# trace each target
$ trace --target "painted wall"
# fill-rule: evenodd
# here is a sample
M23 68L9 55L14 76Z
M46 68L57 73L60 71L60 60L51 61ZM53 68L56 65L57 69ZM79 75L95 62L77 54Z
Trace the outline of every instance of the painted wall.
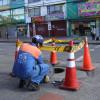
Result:
M67 16L66 14L67 19L77 19L79 17L78 14L78 8L76 2L75 4L73 3L67 3L66 8L67 14L66 12Z

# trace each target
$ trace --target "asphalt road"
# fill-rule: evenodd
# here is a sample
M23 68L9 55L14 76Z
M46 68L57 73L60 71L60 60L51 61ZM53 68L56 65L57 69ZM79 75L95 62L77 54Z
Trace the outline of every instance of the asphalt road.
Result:
M0 43L0 100L40 100L42 96L48 93L56 94L59 98L59 96L63 96L64 99L60 99L63 100L100 100L100 52L100 45L89 45L91 57L93 65L96 69L94 72L91 72L87 74L86 72L83 72L79 70L77 70L77 73L78 79L80 83L80 89L77 91L72 91L59 89L58 86L55 86L51 83L55 80L62 80L65 76L65 71L61 73L56 73L52 76L51 81L49 84L42 84L40 90L35 92L31 92L24 89L20 90L19 88L18 90L18 80L17 78L13 78L9 76L9 74L11 71L13 66L14 60L15 44L13 43ZM57 67L66 68L67 54L68 53L57 53L58 61L60 62L57 66ZM83 49L82 49L76 53L75 54L76 64L76 68L78 65L78 67L82 66L83 62ZM46 62L49 62L50 56L50 52L43 51L44 58ZM50 98L47 100L58 100L51 97L47 97Z

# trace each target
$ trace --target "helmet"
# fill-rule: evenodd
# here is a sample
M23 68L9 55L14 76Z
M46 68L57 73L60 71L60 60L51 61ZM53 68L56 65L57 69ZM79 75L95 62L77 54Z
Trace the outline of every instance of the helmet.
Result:
M38 46L39 45L43 45L43 41L44 41L43 37L40 35L36 35L32 37L32 43L34 43Z

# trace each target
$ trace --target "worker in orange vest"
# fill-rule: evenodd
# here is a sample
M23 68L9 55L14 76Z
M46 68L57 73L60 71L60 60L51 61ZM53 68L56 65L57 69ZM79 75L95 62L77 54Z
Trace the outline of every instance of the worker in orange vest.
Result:
M46 78L49 81L48 73L49 69L49 65L44 63L41 51L36 47L38 46L42 46L43 44L43 40L44 40L42 36L40 35L36 35L32 37L32 43L24 43L22 44L18 53L18 55L15 61L13 68L13 72L17 78L18 77L20 79L19 84L19 88L27 87L29 89L34 90L34 91L39 89L40 87L40 83L44 81Z

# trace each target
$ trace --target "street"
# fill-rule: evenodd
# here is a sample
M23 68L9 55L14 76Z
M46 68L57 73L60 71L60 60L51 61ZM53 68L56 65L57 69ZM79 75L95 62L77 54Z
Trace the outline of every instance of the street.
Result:
M92 74L91 75L92 71L88 76L87 73L79 70L77 70L78 74L78 78L80 83L80 89L76 91L63 90L58 88L58 87L53 85L52 82L52 81L56 80L62 80L65 76L65 71L61 73L55 73L51 80L51 82L48 84L43 84L42 83L41 88L39 91L33 92L31 90L31 92L24 89L18 89L18 80L17 78L13 78L9 76L9 74L12 70L13 65L14 61L15 43L0 43L0 100L40 100L41 96L47 93L52 93L63 96L64 100L100 100L100 64L100 45L89 45L92 62L93 65L96 69L94 73ZM83 63L83 47L82 49L75 53L76 65L76 67L81 67ZM62 53L57 53L58 60L60 63L61 64L57 66L59 66L65 68L66 68L67 54L66 52ZM44 51L43 52L44 60L47 62L49 62L50 52ZM54 98L50 99L53 100L53 99Z

